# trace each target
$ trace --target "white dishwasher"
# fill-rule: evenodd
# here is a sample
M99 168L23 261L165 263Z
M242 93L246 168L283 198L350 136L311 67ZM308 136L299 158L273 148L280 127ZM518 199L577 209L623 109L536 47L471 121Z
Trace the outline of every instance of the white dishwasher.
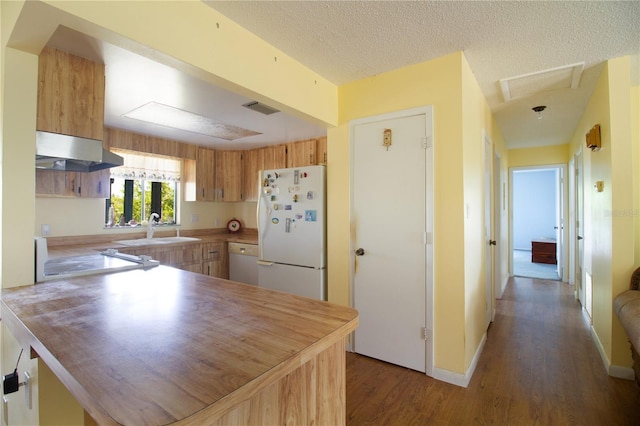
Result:
M228 244L229 262L229 279L235 281L258 286L258 267L257 263L258 257L258 245L254 244L238 243L231 242Z

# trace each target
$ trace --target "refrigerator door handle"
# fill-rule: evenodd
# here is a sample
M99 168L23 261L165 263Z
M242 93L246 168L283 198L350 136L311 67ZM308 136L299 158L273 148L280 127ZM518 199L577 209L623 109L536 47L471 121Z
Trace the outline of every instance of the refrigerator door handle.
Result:
M258 260L257 263L258 265L265 266L271 266L275 263L273 262Z

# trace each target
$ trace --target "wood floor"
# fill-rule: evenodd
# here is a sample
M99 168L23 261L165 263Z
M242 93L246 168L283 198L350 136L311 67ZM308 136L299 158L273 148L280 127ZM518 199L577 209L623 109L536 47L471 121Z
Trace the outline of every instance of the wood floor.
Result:
M629 425L640 425L640 390L633 381L611 378L606 373L578 303L573 296L573 287L558 281L548 281L517 277L510 281L502 299L498 301L496 317L489 330L484 350L468 388L462 388L432 379L421 373L351 353L347 353L347 425Z

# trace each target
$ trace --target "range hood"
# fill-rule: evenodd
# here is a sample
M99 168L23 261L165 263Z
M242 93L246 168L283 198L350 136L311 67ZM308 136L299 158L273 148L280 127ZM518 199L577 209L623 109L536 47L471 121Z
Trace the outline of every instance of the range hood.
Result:
M91 172L123 165L123 158L104 149L101 141L97 140L47 132L36 131L36 168L52 170L83 172Z

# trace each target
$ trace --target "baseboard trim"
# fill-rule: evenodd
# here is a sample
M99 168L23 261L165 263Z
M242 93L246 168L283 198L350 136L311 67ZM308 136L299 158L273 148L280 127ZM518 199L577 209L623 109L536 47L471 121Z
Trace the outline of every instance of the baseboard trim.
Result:
M508 274L507 276L503 281L501 285L500 291L500 295L496 295L496 298L502 298L503 295L510 278L510 277Z
M477 350L467 370L464 374L457 373L444 369L439 368L434 366L432 378L465 388L468 387L470 381L474 373L486 342L486 333L485 333Z
M611 363L597 334L592 324L590 326L590 333L594 342L595 343L601 358L605 371L609 372L611 367Z
M611 365L608 372L609 376L622 379L631 380L635 380L634 370L630 367L626 367L615 365Z

